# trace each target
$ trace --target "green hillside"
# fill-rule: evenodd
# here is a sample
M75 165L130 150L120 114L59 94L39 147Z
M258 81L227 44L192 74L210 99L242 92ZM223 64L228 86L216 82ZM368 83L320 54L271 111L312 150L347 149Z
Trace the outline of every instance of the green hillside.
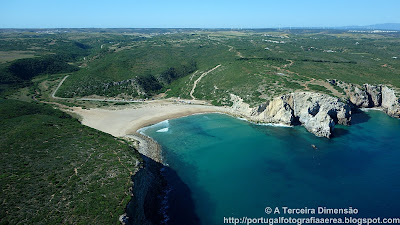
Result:
M359 84L368 83L374 84L381 83L400 87L400 63L398 53L400 49L399 33L384 34L352 33L345 31L313 30L314 31L298 30L279 31L275 30L253 30L241 31L219 30L185 30L181 32L154 34L141 39L134 38L117 41L102 45L101 50L83 63L80 71L74 73L68 78L60 89L58 95L62 97L79 97L93 95L127 98L145 98L168 90L168 96L188 98L194 82L203 73L221 64L221 67L204 77L196 88L194 94L196 98L209 100L224 104L229 104L228 97L230 92L241 96L248 102L256 104L280 94L299 90L324 90L307 86L307 80L310 84L317 85L314 80L338 79L346 82ZM161 76L171 70L185 71L178 76L174 76L166 82Z
M332 94L326 79L335 79L358 84L369 83L374 84L381 83L400 87L400 33L355 33L338 30L233 30L175 29L72 29L65 33L43 34L33 32L11 33L4 32L0 34L2 50L0 57L0 90L6 85L19 83L37 75L59 73L71 73L57 93L59 97L75 98L94 95L112 98L136 99L149 98L161 93L176 97L191 98L189 94L195 81L204 73L218 65L222 66L202 78L193 94L196 98L212 101L216 104L229 104L229 93L241 96L248 103L257 104L278 95L298 90L313 90ZM326 88L316 88L312 85L322 85Z
M140 157L136 151L126 143L94 129L82 125L67 114L46 105L9 100L0 100L0 127L2 131L0 137L0 174L1 190L0 197L2 201L0 218L1 224L119 224L118 217L124 213L124 209L131 197L128 190L132 186L130 174L135 171Z
M0 98L0 155L0 174L2 207L0 213L0 224L119 224L118 219L130 199L131 176L137 169L141 157L128 143L83 125L77 120L65 113L38 102L54 102L72 107L92 108L143 103L83 101L78 98L95 95L107 98L134 99L176 97L191 99L191 90L194 98L206 100L215 105L231 105L229 94L237 94L253 106L282 94L302 90L319 92L344 97L342 88L329 84L326 79L336 79L353 84L386 84L400 89L400 33L355 33L338 30L269 30L141 29L65 29L61 31L24 30L0 32ZM65 98L53 98L52 94L65 76L69 75L57 92L56 96Z

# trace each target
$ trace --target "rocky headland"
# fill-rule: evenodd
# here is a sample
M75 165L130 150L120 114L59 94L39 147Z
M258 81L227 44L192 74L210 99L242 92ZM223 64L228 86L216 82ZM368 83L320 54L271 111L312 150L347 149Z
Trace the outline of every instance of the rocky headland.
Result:
M269 123L289 125L302 125L310 132L317 136L330 138L333 130L336 124L350 125L352 114L360 108L378 108L382 110L392 117L400 118L400 101L395 90L383 85L372 85L366 84L361 86L330 80L331 84L339 86L346 93L346 98L342 99L325 94L309 92L296 92L283 95L266 102L255 107L251 107L238 96L233 94L230 95L232 103L232 107L221 107L213 108L215 112L219 112L243 118L256 123ZM144 161L141 169L132 178L134 184L132 191L132 198L126 209L126 213L120 217L122 224L158 224L166 218L161 212L163 196L167 183L161 172L163 168L167 168L162 165L161 152L161 148L155 141L148 137L138 134L124 136L128 141L137 143L136 147L142 155Z
M242 99L234 95L230 95L233 102L232 109L232 113L258 123L275 123L287 125L302 125L310 132L321 137L330 137L335 124L349 125L351 122L351 108L348 104L341 102L340 99L323 94L308 92L296 92L277 97L272 100L251 109L248 104L244 103Z
M360 86L330 80L332 84L337 85L345 90L347 99L341 99L325 94L309 92L298 92L282 95L253 108L246 103L238 96L231 94L231 100L233 103L229 113L257 123L275 123L287 125L302 125L310 132L320 137L331 137L335 124L351 125L351 114L359 108L380 108L390 116L400 118L400 100L393 89L383 85L371 85L367 84Z
M341 88L345 91L349 101L354 107L359 108L379 108L383 110L388 115L396 118L400 118L400 99L397 94L395 90L384 85L374 85L366 84L359 86L352 84L347 84L342 82L338 82L334 80L329 81L333 83Z

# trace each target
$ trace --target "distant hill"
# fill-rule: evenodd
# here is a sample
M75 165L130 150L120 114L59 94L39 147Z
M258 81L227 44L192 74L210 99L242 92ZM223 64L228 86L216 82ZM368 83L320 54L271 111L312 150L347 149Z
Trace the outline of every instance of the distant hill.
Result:
M390 30L395 30L400 31L400 23L385 23L381 24L377 24L364 26L351 26L337 27L334 28L338 29L355 29L359 30L370 29Z
M378 24L361 26L355 25L346 26L334 27L288 27L284 27L280 29L303 29L307 30L314 29L323 29L342 30L383 30L400 31L400 23L385 23L381 24Z

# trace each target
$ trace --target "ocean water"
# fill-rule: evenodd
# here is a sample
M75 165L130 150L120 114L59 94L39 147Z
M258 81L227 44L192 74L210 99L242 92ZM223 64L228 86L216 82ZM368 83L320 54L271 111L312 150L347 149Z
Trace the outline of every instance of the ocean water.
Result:
M164 161L170 169L166 173L171 188L168 213L171 217L167 224L224 224L224 217L263 217L268 218L280 216L304 217L312 215L269 215L265 213L265 207L314 208L320 207L333 208L358 208L358 214L352 217L400 217L400 120L392 118L379 111L367 111L353 116L353 124L349 126L336 126L333 139L319 138L309 133L302 127L281 127L257 125L222 114L202 114L165 121L147 128L143 132L162 144ZM350 215L313 215L319 217L342 217Z

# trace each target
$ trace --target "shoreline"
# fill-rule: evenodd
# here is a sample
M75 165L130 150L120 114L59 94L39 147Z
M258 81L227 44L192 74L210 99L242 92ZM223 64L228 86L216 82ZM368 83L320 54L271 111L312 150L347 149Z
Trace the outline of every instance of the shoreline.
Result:
M120 137L129 141L138 143L137 145L137 149L139 153L159 163L163 164L161 146L152 138L139 131L139 130L164 121L198 114L215 113L221 113L227 115L233 116L226 107L222 107L209 105L205 105L203 101L194 101L198 104L187 104L181 103L171 100L155 100L157 101L147 103L137 106L134 105L129 107L118 107L106 109L94 108L88 110L76 107L72 108L72 112L76 113L82 118L81 123L92 128L102 131L116 137Z
M131 127L131 128L127 130L128 134L133 132L137 133L141 133L140 130L144 128L167 120L180 118L183 117L199 114L216 113L221 113L222 111L207 109L206 108L202 109L198 108L200 109L194 109L190 110L190 109L177 113L174 113L162 115L148 119L144 121L139 122Z
M197 114L214 113L219 113L262 126L272 126L293 127L282 124L270 123L257 123L246 117L246 115L241 113L241 108L221 107L202 104L189 104L169 100L149 102L139 105L132 105L128 107L114 107L107 109L94 108L89 110L75 107L72 111L80 115L82 119L81 123L85 125L112 135L116 137L120 137L132 142L138 143L137 149L142 156L145 162L142 168L134 175L131 201L126 207L124 216L122 215L123 220L127 219L133 222L137 218L147 222L156 220L157 222L148 224L156 224L166 217L165 211L159 211L162 207L158 201L160 197L164 200L168 198L167 193L165 190L168 186L166 178L162 175L162 169L169 166L164 164L162 157L162 147L152 138L140 132L140 129L168 120ZM152 199L149 204L142 196L152 195L154 199ZM363 111L374 110L384 111L380 108L375 107L366 109L358 108ZM156 211L162 214L155 214L143 213Z
M223 107L195 104L184 104L168 101L162 101L158 102L151 102L143 105L125 108L105 109L93 108L89 110L83 109L76 107L71 111L77 114L82 118L81 123L85 125L99 130L117 137L121 137L134 134L140 129L169 119L173 119L200 113L228 113L228 109Z

